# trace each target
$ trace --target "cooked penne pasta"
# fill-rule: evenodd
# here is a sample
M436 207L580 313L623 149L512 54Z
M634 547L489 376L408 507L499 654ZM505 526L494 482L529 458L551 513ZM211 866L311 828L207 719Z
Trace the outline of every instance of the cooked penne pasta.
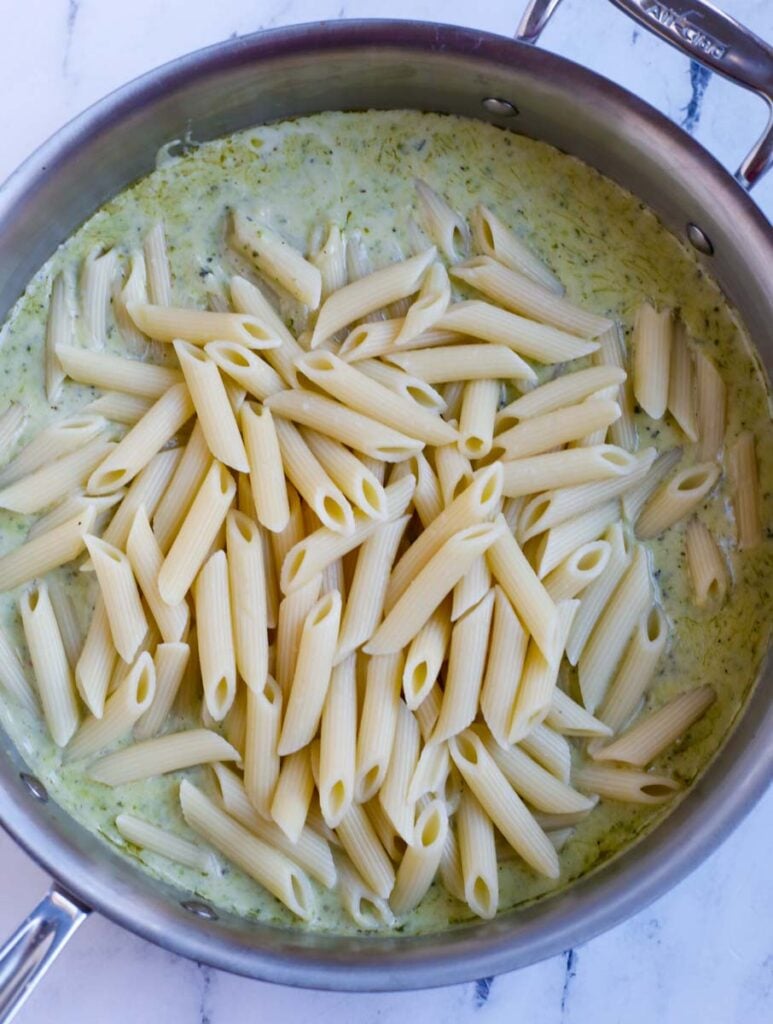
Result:
M20 402L11 402L0 415L0 462L7 462L8 457L20 434L26 422L28 414L26 409Z
M376 475L345 447L341 444L311 430L303 430L302 435L312 452L329 476L347 498L367 516L376 519L383 519L386 514L386 498L383 485Z
M444 887L448 893L456 899L462 902L466 901L465 885L463 875L459 845L452 820L450 820L446 838L446 843L442 853L439 868L439 874Z
M230 601L236 664L240 676L251 690L258 694L264 691L268 669L268 645L265 574L262 544L258 526L243 513L231 510L226 519L226 544L228 564Z
M490 590L484 598L453 625L451 636L449 658L441 709L430 742L434 744L439 743L461 732L471 724L477 712L487 655L494 600L494 590Z
M681 787L678 782L665 776L652 774L632 769L601 765L587 765L573 772L573 783L583 791L610 800L617 800L625 803L658 804L670 799Z
M73 677L46 583L44 582L27 590L20 598L21 618L39 697L48 731L57 746L64 747L70 740L78 726L79 716ZM16 693L28 698L26 682L22 673L13 671L19 665L14 656L9 670L5 670L4 682L11 679L11 686ZM25 698L26 705L35 702Z
M694 510L712 489L720 474L720 467L711 461L694 465L680 470L654 492L636 520L636 535L641 539L648 539L657 536Z
M729 456L729 470L733 491L738 549L744 550L758 546L762 541L763 533L761 513L761 497L754 433L748 430L741 433L731 448ZM647 512L646 508L639 521L639 525Z
M529 735L521 739L518 745L524 751L535 761L562 782L568 783L571 771L571 747L565 737L544 724L540 724L533 729Z
M159 506L160 501L175 473L183 453L182 449L168 449L158 453L135 478L126 492L110 522L103 532L102 539L118 548L125 547L137 511L142 505L148 517L153 516Z
M598 718L616 732L623 726L633 713L651 683L668 638L668 626L664 615L660 608L653 606L641 615L635 625L625 651L614 678L598 711Z
M115 649L124 662L132 663L147 633L148 625L131 564L126 554L103 540L87 534L84 540L94 566L106 612Z
M638 463L635 455L613 445L601 444L595 446L571 449L517 459L503 463L503 494L509 497L517 497L550 490L571 488L597 481L625 477L634 472ZM542 501L548 500L543 494Z
M505 594L497 585L493 590L494 596L493 614L487 663L480 696L480 708L485 721L498 743L504 745L508 743L509 729L515 697L520 680L528 643L528 637Z
M609 546L609 558L603 571L584 591L572 624L566 646L566 656L571 665L576 665L579 658L592 631L624 573L630 561L630 543L621 523L617 522L610 525L603 535L604 540Z
M404 318L367 322L367 319L350 330L337 354L346 362L353 363L365 360L374 361L378 357L394 351L396 339L403 327ZM418 335L410 341L401 343L401 351L450 345L464 340L464 336L453 331L433 328Z
M186 840L165 829L130 814L122 813L115 818L115 824L118 831L129 843L205 874L218 874L219 870L216 856L195 843Z
M102 717L105 700L116 660L118 656L113 643L104 600L98 595L88 629L78 661L75 667L75 681L79 694L91 713L98 718Z
M55 350L58 345L71 345L74 339L74 313L71 300L69 283L65 273L59 273L53 280L49 302L49 309L46 327L45 346L45 384L46 394L49 404L56 402L61 392L61 386L66 375Z
M246 728L244 744L244 785L251 804L261 817L268 820L280 771L280 759L277 748L281 724L282 708L282 693L274 679L267 675L263 688L259 690L248 687L246 697Z
M84 484L94 470L116 449L116 444L96 438L83 447L70 453L59 457L32 473L0 489L0 507L25 514L33 514L55 504Z
M348 281L347 258L347 240L345 235L336 224L329 224L327 230L327 235L316 253L310 257L310 262L320 271L322 298L326 298L333 292L344 286Z
M338 860L338 894L342 905L358 928L364 931L374 931L393 927L396 921L388 902L374 893L364 882L353 868L341 856Z
M564 288L558 279L515 233L510 229L490 210L482 204L478 204L473 210L470 219L474 249L479 254L489 256L507 267L524 275L543 287L559 295L564 294Z
M135 250L129 254L129 266L125 281L120 277L113 283L112 292L113 313L118 330L128 350L138 355L146 354L149 339L135 326L126 308L128 303L133 302L147 303L148 299L146 265L143 251Z
M183 378L179 370L138 360L129 359L110 353L100 352L59 344L56 348L56 355L67 376L79 383L94 386L105 390L134 395L142 398L159 399L173 386L182 382Z
M451 297L450 283L446 269L441 263L433 263L425 275L418 295L407 311L401 328L394 342L396 346L408 345L421 335L434 327L449 305Z
M409 401L412 407L417 405L432 413L443 413L446 408L446 403L439 391L421 379L381 360L368 359L359 361L353 369L358 370L372 380L382 385L399 396Z
M90 349L100 349L104 347L107 336L107 314L109 306L113 280L118 270L118 257L114 248L104 252L99 245L89 252L84 260L80 278L80 302L82 318L85 328L87 344Z
M465 385L459 424L459 451L469 458L481 458L489 453L492 446L494 426L500 393L500 383L495 380L472 380Z
M691 350L687 340L686 329L681 321L677 321L673 329L670 361L668 401L668 410L689 439L694 442L699 440L697 417L695 375Z
M260 271L300 302L314 310L319 306L322 292L322 276L320 270L274 231L237 210L231 217L230 243L252 260Z
M544 578L545 588L555 602L562 600L574 598L603 573L609 561L611 550L609 543L603 540L587 542L579 547L555 569Z
M688 525L685 533L687 565L691 580L695 603L699 607L704 607L710 603L719 606L724 600L728 585L728 572L726 562L716 541L706 526L698 518L693 518Z
M221 549L210 556L197 575L194 591L196 614L198 648L205 702L209 713L215 721L222 721L233 703L236 689L236 670L229 582L228 558Z
M241 313L221 312L137 303L127 305L129 315L140 330L155 340L166 342L181 340L201 346L213 341L221 340L237 342L250 349L265 350L279 347L279 340L257 317Z
M553 692L551 707L544 721L549 728L563 735L589 737L610 736L611 729L570 697L560 688L556 687Z
M0 557L0 592L8 591L73 560L83 551L85 544L84 537L91 531L97 510L91 505L64 523L38 536Z
M608 427L612 442L631 451L635 451L638 444L637 432L634 420L634 398L632 382L630 375L620 383L616 399L621 409L621 417ZM619 324L615 322L611 327L597 338L599 347L591 356L594 366L613 368L624 371L628 368L628 354L623 332Z
M469 486L473 479L473 474L469 460L459 450L456 444L452 443L436 448L434 452L435 468L437 475L444 506L450 505L461 492Z
M137 721L134 727L134 736L136 740L143 740L154 736L163 726L171 710L184 676L190 657L190 648L188 644L180 642L168 643L164 642L157 645L153 654L153 659L156 681L155 694L150 705Z
M637 310L632 339L633 357L633 387L636 400L649 417L656 420L662 419L668 403L673 327L673 317L670 309L665 309L658 313L649 303L645 302Z
M491 573L486 560L484 556L479 556L459 582L454 586L451 614L451 621L456 622L468 611L479 603L491 588Z
M91 717L85 720L68 744L66 757L71 761L88 758L114 743L129 732L137 721L149 708L154 698L156 686L155 668L149 652L142 652L116 690L106 700L101 718Z
M283 379L259 354L236 342L224 341L213 341L204 345L204 351L223 373L242 387L252 396L262 400L282 390L285 386Z
M336 828L355 798L357 726L357 691L355 675L356 655L352 654L333 668L321 719L320 730L319 802L324 820L330 828Z
M89 777L106 785L117 786L207 763L241 759L238 751L217 733L201 728L196 728L152 738L126 747L101 759L88 768Z
M112 494L103 496L88 496L77 490L35 521L27 532L27 540L31 540L67 521L91 505L97 514L91 532L98 535L102 532L105 520L109 518L111 510L122 502L128 492L123 489Z
M458 828L458 841L465 900L476 915L485 919L492 919L497 912L499 893L496 847L493 824L470 789L465 789L462 794L457 814Z
M147 233L143 242L144 257L147 269L147 288L151 302L161 306L168 306L172 304L172 285L163 222L158 220Z
M444 802L434 799L422 810L415 824L412 840L408 845L398 868L394 888L390 897L390 906L397 916L405 915L417 905L427 892L438 870L448 833L448 815Z
M449 262L453 262L465 256L469 250L470 232L466 222L457 212L452 209L445 199L421 179L415 179L414 184L417 196L419 221L427 235Z
M158 578L164 557L148 521L144 507L140 506L135 515L133 524L126 542L126 552L132 571L162 637L165 643L171 644L183 640L187 633L190 619L190 611L185 599L172 606L163 600L158 589ZM100 572L95 561L95 568Z
M276 427L269 409L247 401L240 410L240 419L250 471L250 482L257 515L262 525L275 534L285 529L289 516L288 498L281 452Z
M79 413L56 421L38 434L12 459L0 470L0 485L7 486L22 478L30 475L63 457L82 449L100 437L104 432L107 426L104 418L100 415ZM9 438L8 447L13 445Z
M378 794L378 801L398 835L407 843L411 842L414 834L415 808L408 798L409 789L418 760L419 752L419 728L415 718L403 702L399 700L394 738L387 771Z
M523 421L494 437L493 449L507 460L520 459L548 452L557 446L579 439L601 427L605 427L620 417L620 408L616 402L606 400L588 400L572 406L567 406L548 414L539 415Z
M446 347L420 349L404 352L388 352L385 359L430 384L454 381L464 381L501 378L510 379L537 380L534 372L524 360L508 347L496 344L457 344Z
M613 500L591 508L583 514L559 524L543 533L537 541L533 561L538 575L542 579L555 568L578 547L590 541L598 539L606 529L620 518L619 502Z
M357 803L352 803L339 824L336 832L344 849L360 875L372 891L380 898L388 898L395 884L395 871L362 805Z
M0 627L0 687L20 705L32 713L36 713L39 709L35 694L26 677L17 653L5 631Z
M622 494L623 513L630 523L635 523L642 509L652 493L678 463L682 456L682 449L678 447L661 453L652 461L650 467L642 478L629 489Z
M270 808L271 817L291 843L295 844L306 831L305 826L315 786L311 768L309 747L305 747L281 760L280 770Z
M232 304L237 311L254 317L264 325L267 333L280 340L278 347L266 349L264 355L271 367L293 388L297 384L294 366L294 360L303 354L304 350L298 343L281 318L257 286L240 276L233 276L230 282L230 288Z
M291 422L280 418L274 424L279 444L284 472L307 504L316 514L323 525L334 532L349 534L354 530L354 519L351 506L344 495L330 478L307 444L300 432Z
M115 391L109 391L101 397L89 403L84 407L84 411L98 415L112 422L131 426L137 423L148 411L153 403L151 399Z
M401 681L404 660L402 652L396 654L370 658L367 667L367 676L357 738L355 774L356 778L355 787L356 799L362 803L372 798L382 786L389 764L397 722Z
M288 694L295 670L298 646L306 617L319 598L322 584L322 576L319 574L284 598L279 605L276 640L277 655L276 668L276 678L284 694Z
M518 746L501 747L491 736L482 731L481 736L488 752L514 790L532 807L540 811L558 814L568 814L589 811L594 805L594 801L576 791L542 767Z
M699 347L694 352L697 398L697 428L699 439L697 454L698 459L702 461L719 459L723 447L726 424L727 389L722 377L715 364Z
M415 710L424 705L437 680L448 646L451 633L450 610L448 600L442 602L412 640L407 652L402 677L402 689L408 709ZM439 712L440 701L431 724L433 728Z
M627 375L621 366L599 365L561 375L521 396L502 409L497 416L497 427L501 430L507 429L520 420L528 419L536 415L543 415L567 406L576 404L611 386L624 384Z

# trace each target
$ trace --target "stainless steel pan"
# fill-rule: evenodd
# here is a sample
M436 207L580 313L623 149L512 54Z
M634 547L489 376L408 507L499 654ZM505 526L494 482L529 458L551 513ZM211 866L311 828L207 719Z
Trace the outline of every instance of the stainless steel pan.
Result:
M24 164L0 191L0 311L3 315L50 252L107 198L152 169L158 147L187 133L204 140L267 120L329 109L416 108L472 116L545 141L579 157L637 194L678 235L687 235L742 316L768 366L773 362L771 267L773 263L773 234L747 192L773 161L772 124L733 179L706 151L653 109L603 78L532 46L559 0L532 0L516 40L437 24L382 21L310 24L237 39L182 58L127 85L67 125ZM758 685L738 726L699 783L660 827L616 860L559 895L485 923L420 938L347 938L273 929L223 913L137 871L50 802L7 739L0 735L0 817L4 827L58 882L0 953L0 1019L8 1021L90 908L170 950L223 969L285 984L354 990L402 989L446 984L511 970L581 943L643 907L681 879L725 838L766 788L773 766L773 711L764 685ZM617 5L681 50L773 103L773 49L701 0L613 0Z

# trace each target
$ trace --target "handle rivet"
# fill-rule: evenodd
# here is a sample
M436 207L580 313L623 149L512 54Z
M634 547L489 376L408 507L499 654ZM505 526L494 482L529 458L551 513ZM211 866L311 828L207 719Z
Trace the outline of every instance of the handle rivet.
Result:
M705 255L711 256L714 252L714 247L711 241L702 229L690 221L686 227L686 234L689 241L694 248L699 252Z
M482 106L487 112L502 116L512 117L517 116L519 112L515 105L508 101L500 98L493 97L489 97L482 100Z
M26 773L20 773L20 779L33 797L41 802L47 802L48 798L47 790L41 781L33 775Z
M194 915L207 920L218 920L218 915L214 909L209 905L201 901L190 899L192 900L181 901L182 908Z

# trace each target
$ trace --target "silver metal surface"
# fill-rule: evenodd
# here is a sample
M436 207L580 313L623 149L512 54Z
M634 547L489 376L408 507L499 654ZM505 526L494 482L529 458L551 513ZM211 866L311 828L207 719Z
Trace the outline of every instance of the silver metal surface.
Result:
M489 113L507 117L517 117L518 111L514 104L507 100L494 97L488 97L483 99L481 105L485 111Z
M699 252L704 255L711 256L714 252L714 248L712 242L701 228L692 223L688 223L686 229L686 236L693 247Z
M610 0L613 4L645 28L702 65L760 96L768 104L769 116L765 130L737 171L736 178L745 189L751 190L773 165L773 48L735 20L705 0ZM530 0L516 32L516 38L534 45L562 0Z
M51 966L66 942L85 919L89 911L74 901L57 886L53 886L39 904L0 949L0 1024L10 1024L24 1004L35 987Z
M205 140L258 122L329 109L406 108L451 112L488 121L546 141L586 161L639 196L677 234L690 222L700 225L716 247L708 266L740 313L769 367L773 361L773 300L768 279L773 253L771 230L755 204L712 157L673 124L626 91L568 61L522 43L461 28L422 23L368 21L305 25L233 40L178 60L128 85L80 116L41 148L0 191L0 317L53 249L107 198L153 168L156 149L173 138ZM217 922L196 917L180 905L188 895L145 875L72 820L54 801L37 802L18 776L25 768L18 753L0 734L0 819L23 847L80 900L129 929L176 952L223 969L287 984L355 990L401 989L449 984L514 969L579 944L645 906L696 867L725 837L761 795L773 772L773 710L764 688L758 685L740 722L702 778L660 826L627 851L560 894L493 920L422 937L344 937L273 928L220 911ZM520 110L517 120L484 110L483 99L506 97Z

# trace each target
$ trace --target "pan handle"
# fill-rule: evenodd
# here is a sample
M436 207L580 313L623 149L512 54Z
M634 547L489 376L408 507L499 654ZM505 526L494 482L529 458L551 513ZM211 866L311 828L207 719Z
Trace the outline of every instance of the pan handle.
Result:
M761 96L768 103L769 117L765 130L734 176L744 189L751 190L773 165L773 48L746 28L705 0L610 0L613 4L646 28L697 62ZM516 33L516 38L528 43L535 43L562 0L530 0Z
M9 1024L15 1017L45 973L50 967L67 941L90 912L54 884L38 905L0 949L0 1024Z

